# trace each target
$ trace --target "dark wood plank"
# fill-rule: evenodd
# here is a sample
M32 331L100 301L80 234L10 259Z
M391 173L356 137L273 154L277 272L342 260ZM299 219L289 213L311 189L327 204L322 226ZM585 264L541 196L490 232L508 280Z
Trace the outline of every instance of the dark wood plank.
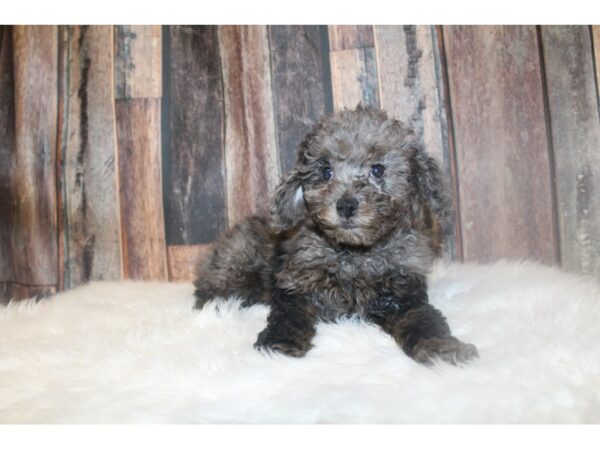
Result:
M527 258L549 263L557 262L557 254L550 172L549 150L545 122L541 69L535 26L452 26L444 28L444 37L448 66L460 190L460 208L464 257L466 260L489 261L499 258Z
M378 78L372 26L329 26L329 35L331 48L330 59L334 110L340 110L345 108L354 109L358 103L379 107Z
M23 284L12 282L0 282L0 305L6 305L12 300L36 299L38 300L47 297L56 293L56 285L44 286L36 286Z
M543 45L554 155L558 219L560 242L560 251L562 266L570 270L600 276L600 195L600 122L590 30L588 26L542 26L541 31Z
M10 285L56 285L57 280L56 164L57 90L58 45L57 26L16 26L3 28L0 55L0 98L3 102L0 106L0 205L0 248L3 260L0 264L0 282ZM27 289L11 290L18 296L29 296Z
M322 37L319 26L278 26L269 26L269 39L274 112L277 143L281 172L286 174L294 165L299 144L315 122L326 114L326 94L324 61L328 60L328 54L323 55Z
M429 153L436 158L445 171L450 181L452 160L449 146L446 113L443 102L444 90L439 50L435 28L431 26L379 26L374 27L376 55L379 78L378 82L381 108L387 111L389 115L410 125L415 131ZM456 259L458 253L456 247L456 230L453 228L448 231L445 253L448 259Z
M212 245L208 244L200 244L198 245L168 246L169 273L169 277L170 281L179 282L187 282L195 280L198 266L201 260L207 256L212 251Z
M59 61L58 66L58 78L59 82L58 93L57 152L57 219L58 227L57 240L58 262L58 282L57 287L59 291L65 289L65 252L68 250L67 245L67 238L65 230L65 223L67 211L65 207L66 199L64 155L67 146L68 126L69 125L67 113L69 107L70 71L70 44L71 34L68 26L58 26L59 37L58 54Z
M123 269L125 278L156 280L164 280L168 279L166 253L162 192L160 140L160 99L131 99L117 101L116 108L117 132L119 155L119 169L121 217L122 223L121 227L123 251Z
M64 287L71 287L91 280L118 279L122 277L120 217L118 192L115 113L114 108L113 28L109 26L75 26L63 28L65 47L63 54L63 71L67 76L62 88L64 99L61 133L62 196L61 228L63 245L61 266L64 273Z
M331 51L335 51L362 48L372 48L374 45L374 39L373 30L371 25L336 25L334 26L329 26L329 35Z
M165 208L167 241L169 245L195 244L212 242L227 226L223 146L223 88L216 26L170 26L165 33L166 41L164 45L167 59L166 81L163 102L163 115L167 125L163 130L163 145L165 188Z
M14 86L13 27L9 26L1 26L0 31L0 156L0 213L0 281L14 279L14 271L12 245L13 213L13 178L15 171L15 119Z
M250 215L268 210L271 195L279 179L279 167L275 138L267 30L265 26L219 26L219 45L223 71L225 115L225 147L228 217L230 226Z
M162 72L161 68L162 50L162 43L161 26L137 25L120 25L115 27L114 49L115 55L115 94L117 99L132 98L157 98L162 96Z

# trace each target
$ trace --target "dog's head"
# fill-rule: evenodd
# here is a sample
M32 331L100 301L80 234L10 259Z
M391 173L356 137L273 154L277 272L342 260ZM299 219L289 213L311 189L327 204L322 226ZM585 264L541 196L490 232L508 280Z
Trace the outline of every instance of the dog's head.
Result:
M424 153L413 131L398 121L389 119L384 112L359 106L355 111L346 110L321 120L306 137L300 146L296 166L280 184L275 194L272 211L274 229L281 232L292 228L308 218L332 241L344 245L370 247L388 236L399 227L426 229L433 228L435 222L443 222L449 211L449 198L436 162Z

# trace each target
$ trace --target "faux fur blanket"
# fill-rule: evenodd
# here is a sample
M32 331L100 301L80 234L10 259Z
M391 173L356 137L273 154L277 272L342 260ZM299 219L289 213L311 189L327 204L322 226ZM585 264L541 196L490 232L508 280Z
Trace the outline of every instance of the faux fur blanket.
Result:
M0 422L119 422L306 423L447 423L600 422L600 288L595 282L529 263L500 263L488 266L438 264L431 277L430 301L444 312L456 337L478 345L481 359L459 368L439 362L433 368L421 366L406 357L391 338L374 326L355 320L319 325L313 349L302 359L260 353L251 347L266 322L267 307L239 309L236 300L212 305L200 312L193 310L192 284L143 283L139 282L95 283L38 302L19 302L0 309Z

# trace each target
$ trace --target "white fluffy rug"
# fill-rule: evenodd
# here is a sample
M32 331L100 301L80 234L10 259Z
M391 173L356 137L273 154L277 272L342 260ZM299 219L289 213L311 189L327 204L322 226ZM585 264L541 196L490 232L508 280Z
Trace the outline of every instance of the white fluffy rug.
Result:
M302 359L258 353L251 345L266 322L267 307L260 306L240 310L235 300L193 312L192 284L140 283L95 283L40 302L13 303L0 310L0 422L118 422L315 423L447 423L600 422L600 290L597 284L553 269L530 264L499 263L492 266L438 265L431 276L430 300L445 313L456 336L478 346L481 359L465 367L455 367L441 363L428 369L407 358L389 337L375 327L355 320L319 326L313 349Z

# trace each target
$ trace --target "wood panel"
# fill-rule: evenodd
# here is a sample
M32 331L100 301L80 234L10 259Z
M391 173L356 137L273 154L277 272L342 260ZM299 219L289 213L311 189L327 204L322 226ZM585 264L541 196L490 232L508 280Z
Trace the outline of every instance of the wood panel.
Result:
M14 280L14 270L12 246L13 212L13 185L15 142L15 134L14 113L15 109L14 98L14 67L12 26L1 26L0 31L0 162L0 220L0 281Z
M12 300L34 299L38 300L49 296L56 293L56 285L43 286L37 285L30 285L13 282L0 282L0 305L8 304Z
M3 28L0 61L1 78L0 85L0 96L2 100L0 158L2 162L0 170L0 237L3 262L0 262L0 281L3 285L4 295L29 296L35 293L40 285L52 287L57 284L56 205L56 156L58 45L57 26L16 26Z
M549 106L551 121L555 167L558 223L559 223L560 249L562 264L567 269L588 274L600 275L600 195L600 122L590 30L588 26L543 26L541 30L544 54Z
M314 123L326 114L327 90L325 79L328 74L328 55L325 44L322 40L322 34L319 26L269 26L269 40L274 113L277 143L281 173L287 173L295 164L297 148Z
M156 280L167 280L167 267L162 194L160 141L160 99L129 99L116 101L117 132L119 153L119 167L121 218L121 228L123 251L123 269L125 278Z
M489 261L499 258L530 258L552 264L557 260L556 238L552 204L549 152L545 122L540 60L535 26L512 26L458 27L444 27L444 35L456 146L463 248L465 260Z
M65 287L72 287L90 280L118 279L122 277L119 200L118 192L115 112L114 107L113 28L109 26L76 26L63 28L64 49L63 54L63 96L61 137L62 179L61 194L62 198L61 229L63 235L62 264Z
M443 163L447 156L444 151L447 146L443 140L442 126L444 111L440 103L439 93L441 80L438 79L436 69L436 53L438 49L434 47L433 30L431 26L374 26L377 53L378 81L381 108L385 110L392 116L412 126L430 153Z
M114 51L115 55L115 93L117 99L132 98L157 98L162 96L162 73L161 69L162 49L161 26L135 25L121 25L115 27Z
M334 110L338 111L345 108L354 109L359 103L379 107L379 99L377 89L377 70L376 65L375 52L373 48L367 48L363 49L358 49L332 52L330 55L332 79L333 102Z
M167 244L172 245L211 243L227 226L223 145L223 88L216 26L173 26L165 28L165 90L163 100L163 154L164 160L163 167Z
M279 167L274 128L273 103L272 99L267 30L265 26L221 26L219 30L219 44L222 66L224 88L225 122L225 146L227 199L229 226L250 215L267 211L272 193L279 178Z
M447 121L443 102L444 90L439 50L435 28L430 26L374 26L377 59L379 96L381 108L387 111L389 115L404 122L413 128L428 152L438 160L450 181L452 161L448 139ZM446 252L448 258L457 259L456 236L460 232L458 228L448 230ZM454 205L457 205L455 192Z
M197 269L199 262L209 254L212 248L211 244L201 244L197 245L168 246L169 270L169 279L176 282L187 281L191 281L195 280Z
M336 111L346 108L353 109L360 103L379 107L379 98L377 82L377 68L374 44L373 31L371 26L329 26L329 36L331 48L330 57L333 98L333 106Z
M593 46L595 58L595 68L597 87L600 96L600 25L592 25L592 32Z
M329 33L330 47L331 51L336 51L363 48L373 48L375 44L372 25L336 25L334 26L329 26Z

